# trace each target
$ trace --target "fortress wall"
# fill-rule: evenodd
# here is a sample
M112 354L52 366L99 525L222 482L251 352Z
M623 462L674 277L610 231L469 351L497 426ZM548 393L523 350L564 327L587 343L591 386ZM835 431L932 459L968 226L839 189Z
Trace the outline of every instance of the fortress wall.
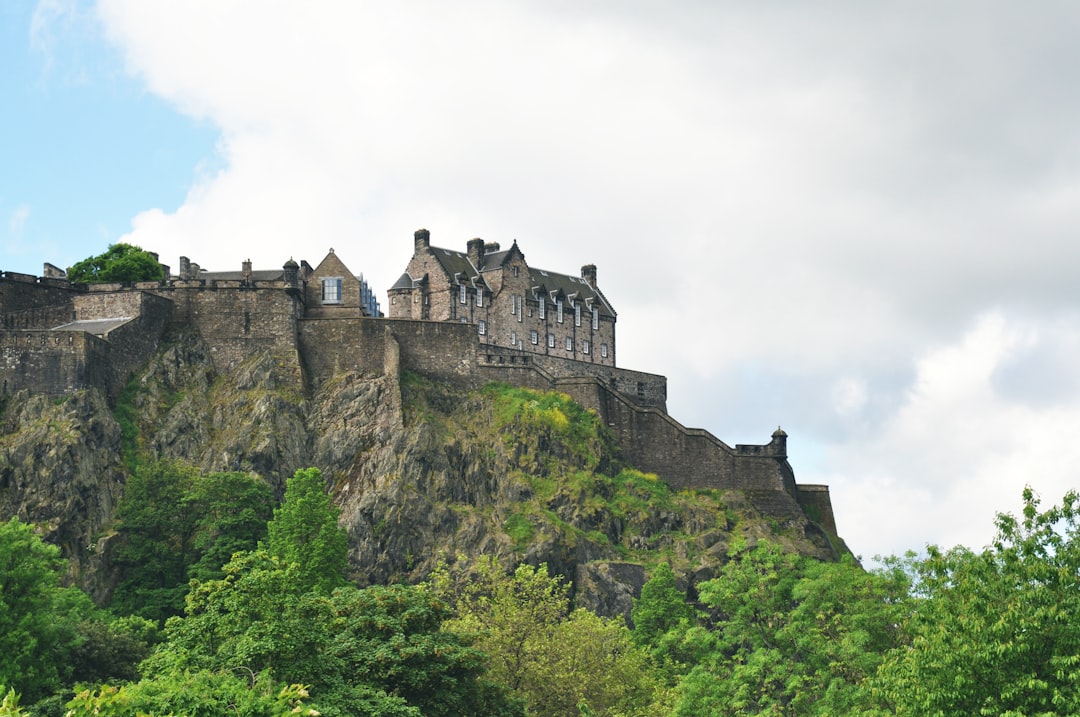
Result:
M94 320L127 317L132 318L138 316L146 304L144 298L148 296L138 291L122 290L108 292L94 291L74 297L73 301L77 320Z
M0 272L0 327L7 329L33 329L55 326L72 320L71 298L75 292L64 285L57 286L53 281L14 272Z
M247 356L265 351L277 356L284 370L294 373L298 386L302 377L296 337L302 307L296 295L276 285L265 287L242 286L239 282L216 282L205 289L202 281L175 282L158 290L155 294L173 301L172 320L174 326L194 326L209 346L216 370L223 372L233 371Z
M108 382L108 363L109 347L106 342L90 334L74 332L26 331L0 331L0 393L8 394L23 389L48 395L57 396L92 386L105 386Z
M554 378L576 378L584 376L596 378L612 389L620 392L637 405L655 407L666 412L667 380L664 376L552 356L485 344L480 344L478 350L480 366L511 366L526 362L541 369Z
M124 311L133 311L134 318L109 332L106 337L108 344L108 381L105 388L110 399L117 398L133 373L145 364L157 350L168 324L172 306L171 302L158 296L141 292L126 292L116 296L117 302L113 309ZM103 316L94 318L107 318L108 314ZM108 310L106 306L96 307Z
M799 504L810 519L818 523L829 533L833 535L838 535L837 529L828 486L819 484L802 484L797 487L797 496Z
M52 328L73 321L75 317L75 309L69 298L66 303L43 307L26 309L0 314L0 328L11 330L33 330L43 328Z
M366 375L381 375L394 367L384 367L386 348L384 324L371 320L355 318L305 318L298 323L298 341L304 366L315 390L338 371L356 371Z

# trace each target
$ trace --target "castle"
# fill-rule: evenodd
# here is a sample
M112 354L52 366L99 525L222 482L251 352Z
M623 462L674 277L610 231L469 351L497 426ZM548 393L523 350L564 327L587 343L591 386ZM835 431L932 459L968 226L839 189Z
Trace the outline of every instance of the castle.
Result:
M533 389L561 391L597 413L613 431L625 459L639 469L656 474L677 489L736 489L744 491L763 512L777 517L806 515L834 536L836 528L827 486L797 484L787 457L786 434L778 428L767 444L729 446L705 430L684 427L666 412L667 378L615 366L615 311L598 287L595 265L584 265L580 277L530 268L516 242L507 251L473 238L464 253L430 246L430 233L423 228L413 235L413 255L403 275L388 291L389 317L384 317L364 277L353 274L332 248L317 266L288 259L280 269L254 270L246 260L239 271L208 272L183 256L176 274L167 267L163 281L87 285L70 283L62 270L47 263L42 277L0 271L0 396L23 390L60 396L85 388L97 388L114 401L131 377L155 354L170 331L196 331L209 348L216 371L229 372L252 354L267 352L309 395L342 370L395 378L403 368L470 389L496 380Z

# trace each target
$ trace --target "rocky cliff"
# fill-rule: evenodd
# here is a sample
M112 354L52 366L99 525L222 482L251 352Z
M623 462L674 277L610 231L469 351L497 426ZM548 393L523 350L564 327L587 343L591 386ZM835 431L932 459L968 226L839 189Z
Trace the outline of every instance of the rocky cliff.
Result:
M129 467L143 455L181 459L205 472L243 470L261 475L279 491L297 468L317 465L328 479L350 538L352 577L361 584L424 579L439 559L452 563L488 553L505 562L547 563L552 572L574 580L576 602L604 614L627 613L649 565L668 559L690 585L713 575L733 541L753 541L766 536L800 552L830 560L839 541L805 518L762 516L739 491L674 492L658 479L626 465L602 422L566 397L495 385L476 392L456 389L415 374L380 376L340 371L314 391L298 386L273 353L256 354L226 376L215 373L208 348L194 332L175 336L130 383L114 407L93 389L56 400L21 392L0 403L0 518L15 515L34 524L70 558L74 577L100 599L109 593L110 524Z

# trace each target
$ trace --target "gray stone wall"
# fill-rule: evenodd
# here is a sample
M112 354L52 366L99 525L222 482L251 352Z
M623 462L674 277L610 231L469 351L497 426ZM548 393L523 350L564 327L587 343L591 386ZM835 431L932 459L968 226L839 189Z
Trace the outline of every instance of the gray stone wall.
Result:
M106 342L91 335L79 332L9 331L0 331L0 393L10 394L23 389L52 396L59 396L93 386L107 386L109 382L108 358L109 348Z

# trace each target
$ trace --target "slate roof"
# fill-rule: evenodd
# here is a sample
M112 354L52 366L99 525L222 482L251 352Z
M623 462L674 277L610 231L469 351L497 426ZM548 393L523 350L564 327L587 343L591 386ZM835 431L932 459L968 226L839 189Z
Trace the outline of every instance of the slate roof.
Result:
M86 332L98 336L103 336L112 330L132 320L133 317L119 317L115 318L90 320L81 320L72 322L55 327L51 330L58 331L73 331Z
M446 273L456 283L466 282L472 286L483 286L490 290L490 286L482 278L479 271L472 263L468 257L467 253L433 246L430 247L432 254Z
M199 270L198 279L207 280L234 281L243 281L245 277L242 271L216 271L212 272ZM250 278L254 281L280 281L284 279L284 273L282 269L272 269L268 270L253 270Z

